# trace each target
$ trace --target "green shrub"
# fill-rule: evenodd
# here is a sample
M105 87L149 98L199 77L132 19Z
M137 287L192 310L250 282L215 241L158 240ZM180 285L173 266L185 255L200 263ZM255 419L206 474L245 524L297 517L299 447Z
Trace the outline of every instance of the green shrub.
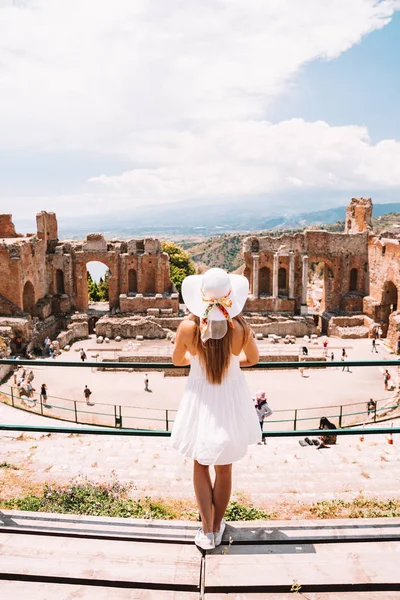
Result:
M263 520L272 518L273 515L262 510L258 509L251 505L247 505L241 504L236 501L231 501L228 506L225 515L225 520L230 521L242 521Z

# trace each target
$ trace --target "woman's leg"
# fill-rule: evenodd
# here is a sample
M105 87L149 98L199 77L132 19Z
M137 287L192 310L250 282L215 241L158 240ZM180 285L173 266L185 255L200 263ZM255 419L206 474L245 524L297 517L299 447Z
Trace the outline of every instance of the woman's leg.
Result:
M215 481L213 491L214 516L213 523L213 531L218 532L220 528L221 522L230 499L232 486L232 464L220 465L215 466Z
M208 533L213 532L213 496L211 480L208 465L202 465L195 460L194 459L193 480L195 493L199 510L201 516L203 533Z

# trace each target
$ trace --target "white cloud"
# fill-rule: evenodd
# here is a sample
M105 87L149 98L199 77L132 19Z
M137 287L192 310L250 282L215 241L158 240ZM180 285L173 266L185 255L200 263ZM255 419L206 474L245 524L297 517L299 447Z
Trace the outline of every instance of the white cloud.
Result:
M400 186L400 142L386 141L371 146L366 128L353 126L341 127L331 127L323 122L307 123L299 118L274 125L262 121L226 122L215 124L201 134L176 133L170 132L163 137L144 134L138 143L138 153L158 163L151 168L138 168L114 177L101 176L92 180L117 193L129 191L136 200L151 202L154 198L160 201L182 200L186 198L228 197L238 195L254 195L298 188L349 189L358 187L363 190L373 189L379 186Z
M400 5L398 0L250 0L168 0L68 0L1 0L0 5L0 150L14 149L102 152L131 159L135 169L116 177L94 173L92 180L113 197L130 195L138 201L162 202L192 197L243 195L296 187L344 187L348 184L399 185L399 144L387 141L371 146L366 129L355 127L330 127L326 124L291 120L274 125L267 123L268 108L304 64L319 57L333 59L359 41L364 35L387 24Z

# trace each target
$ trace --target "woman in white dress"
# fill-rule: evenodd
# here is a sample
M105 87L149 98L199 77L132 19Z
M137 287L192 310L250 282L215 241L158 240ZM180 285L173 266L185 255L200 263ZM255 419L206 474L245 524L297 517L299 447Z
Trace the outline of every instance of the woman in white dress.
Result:
M172 360L176 366L191 366L188 382L175 421L171 438L173 446L185 456L194 460L193 482L203 528L197 532L195 541L202 549L211 549L220 544L225 527L223 517L231 495L232 473L232 463L244 457L249 444L257 444L261 439L261 432L251 395L240 368L258 363L259 354L254 338L248 325L240 314L247 298L249 289L248 280L244 276L228 274L221 269L211 269L203 275L188 276L182 283L182 296L191 316L182 322L178 329ZM211 464L215 470L215 480L212 484L209 470Z

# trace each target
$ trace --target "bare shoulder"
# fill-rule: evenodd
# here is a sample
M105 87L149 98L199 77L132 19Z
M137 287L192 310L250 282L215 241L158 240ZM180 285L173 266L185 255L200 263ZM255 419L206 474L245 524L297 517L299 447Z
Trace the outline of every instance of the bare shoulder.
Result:
M234 328L232 334L232 348L234 354L239 354L242 349L245 336L245 327L242 322L236 319L233 319L234 323Z
M196 330L197 325L196 324L192 319L188 318L186 318L180 323L179 328L179 334L183 337L188 337L192 338Z

